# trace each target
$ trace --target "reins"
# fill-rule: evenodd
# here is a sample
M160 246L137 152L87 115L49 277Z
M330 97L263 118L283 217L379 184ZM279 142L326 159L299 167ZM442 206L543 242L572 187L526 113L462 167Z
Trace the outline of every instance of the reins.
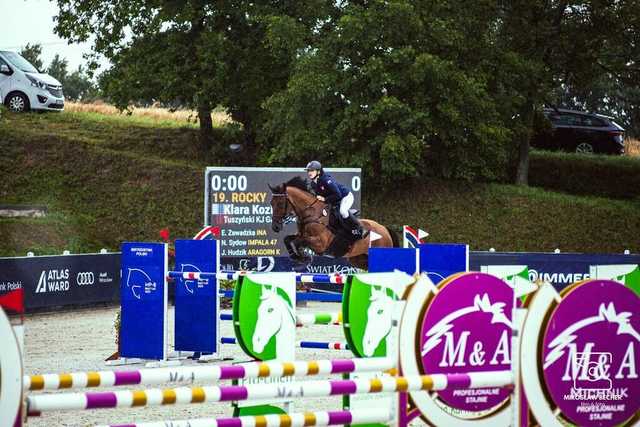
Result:
M305 207L300 210L300 214L296 211L298 208L294 202L290 199L286 189L284 193L273 193L273 196L284 196L286 201L284 211L286 214L288 207L289 203L293 208L293 212L289 214L283 216L281 220L283 224L288 223L295 217L300 217L300 227L303 231L305 225L313 223L319 223L328 228L326 224L323 223L319 220L324 216L320 211L320 215L315 215L303 216L304 212L312 208L320 200L316 198L312 202Z

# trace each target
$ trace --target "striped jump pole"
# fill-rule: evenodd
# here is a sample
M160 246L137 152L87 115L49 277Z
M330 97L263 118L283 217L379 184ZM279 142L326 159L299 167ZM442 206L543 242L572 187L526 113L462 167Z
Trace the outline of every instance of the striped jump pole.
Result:
M231 418L204 418L187 420L171 421L148 422L120 425L100 426L96 427L225 427L289 427L322 426L360 424L386 423L391 421L391 415L388 409L371 408L366 410L334 411L325 411L285 414L274 414L259 416L246 416Z
M333 375L337 374L387 371L395 367L395 362L390 358L357 358L355 359L341 359L310 361L280 362L273 361L263 362L255 362L231 365L174 367L119 371L86 372L58 374L32 375L23 377L23 386L25 391L46 390L56 390L74 388L89 388L140 385L152 385L172 383L214 382L224 380L289 377L293 376L304 377L318 375Z
M301 326L320 325L342 325L342 312L327 312L325 313L296 313L296 326L303 327ZM220 320L227 321L232 321L233 317L231 313L220 313Z
M476 372L464 374L440 374L404 377L386 377L371 379L313 381L271 384L253 384L238 386L224 386L186 387L163 389L151 389L135 391L93 392L80 393L48 394L27 396L27 414L34 415L51 411L82 410L105 408L154 406L211 402L226 402L280 398L284 395L293 398L303 397L307 398L376 393L392 393L425 390L434 391L453 389L500 387L513 384L513 373L509 371L496 371L492 372Z
M342 350L350 350L348 343L344 342L327 342L305 341L299 341L295 343L295 348L323 349ZM233 337L221 337L221 344L237 344L237 339Z
M258 272L221 271L219 272L191 272L169 271L167 276L170 278L181 278L187 280L209 279L230 280L236 280L242 275L262 274ZM315 283L338 284L343 284L346 280L346 275L338 274L324 274L302 273L296 273L296 281L299 283Z

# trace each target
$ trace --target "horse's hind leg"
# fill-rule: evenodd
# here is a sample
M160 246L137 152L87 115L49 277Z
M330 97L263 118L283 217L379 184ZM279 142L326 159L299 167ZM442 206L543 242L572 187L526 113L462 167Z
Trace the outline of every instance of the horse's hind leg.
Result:
M349 257L348 260L354 267L364 270L368 270L368 255L366 254L362 254L351 257Z

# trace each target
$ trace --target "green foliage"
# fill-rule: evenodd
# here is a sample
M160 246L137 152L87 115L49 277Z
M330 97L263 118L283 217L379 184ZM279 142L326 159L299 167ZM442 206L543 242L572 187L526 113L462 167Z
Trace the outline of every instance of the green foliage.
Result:
M198 131L194 127L168 122L157 125L135 116L103 116L95 113L19 114L3 112L0 124L0 161L8 167L0 169L0 198L6 203L42 204L49 208L46 218L0 220L0 256L24 255L29 249L39 254L61 253L64 248L76 252L92 252L104 248L117 250L121 242L127 240L157 241L160 228L169 227L174 238L191 237L202 225L203 182L201 173L207 165L230 165L229 159L188 160ZM372 182L364 181L363 213L398 231L403 224L418 225L430 232L432 241L469 243L473 249L484 249L545 251L558 247L565 251L592 252L619 252L640 247L640 206L638 198L618 200L604 197L614 184L614 174L621 174L619 179L629 192L637 192L637 159L615 158L588 158L562 154L535 153L532 157L532 183L549 186L552 190L426 178L416 182L397 185L389 192L372 189ZM598 177L605 177L609 187L597 187L600 198L553 192L580 192L575 181L570 185L550 186L548 174L561 173L558 182L571 177L573 169L584 180L588 169L598 174L587 179L596 186ZM598 238L594 238L590 230L597 230Z
M530 185L554 191L559 191L571 194L622 199L635 199L640 202L640 159L636 158L618 157L595 155L589 156L565 153L555 153L539 151L531 153L530 178Z
M613 112L630 126L639 121L639 86L640 4L638 0L605 1L599 0L550 1L546 0L478 1L451 0L296 1L273 2L257 1L224 2L157 0L58 0L57 33L73 42L93 39L95 54L106 56L114 65L101 79L103 90L120 107L158 101L164 105L189 107L198 110L203 139L211 138L210 109L221 104L241 126L245 157L265 163L302 164L313 156L336 166L359 165L379 184L389 185L399 179L432 175L468 180L503 180L515 178L521 185L527 182L529 143L536 115L544 105L561 102Z
M478 60L454 61L457 55L467 51L467 36L463 30L467 18L454 13L442 17L431 10L419 8L409 1L373 1L364 6L347 2L333 27L300 55L286 89L272 96L265 105L270 114L265 126L262 149L264 161L296 164L313 157L335 165L363 165L368 177L382 183L418 176L432 170L443 176L466 179L500 179L505 177L509 131L501 121L486 84L487 76ZM445 31L444 26L452 40L440 38ZM441 42L446 43L446 51L437 44ZM286 38L286 34L280 34L279 39Z
M27 43L27 45L21 50L20 55L26 59L29 62L37 69L41 71L43 70L43 63L40 57L42 53L42 47L40 44L36 44L30 45L32 44Z
M97 94L97 89L81 65L76 70L71 73L68 72L68 61L56 54L47 69L47 73L60 81L63 87L65 98L76 101L89 101L96 98Z
M514 118L514 128L520 144L518 182L527 183L526 173L529 135L533 125L534 112L546 104L557 104L561 99L554 92L569 90L573 93L588 93L590 88L607 74L614 75L631 83L630 87L637 86L640 77L637 66L638 46L640 39L640 3L636 0L609 1L591 0L567 1L525 0L502 1L498 16L495 48L496 88L500 89L504 86L507 103L513 107L510 113ZM508 67L509 74L502 73L501 67L505 63Z
M202 120L215 106L222 105L242 127L247 145L245 153L250 154L257 149L253 144L263 121L262 103L266 98L286 84L296 47L306 45L298 39L307 38L324 17L332 2L320 0L304 2L219 2L215 4L201 0L173 1L139 0L97 2L90 0L57 0L60 10L56 30L61 36L74 40L86 40L93 37L95 53L105 55L114 65L101 79L102 87L109 98L123 110L132 103L150 103L156 101L166 105L197 109ZM207 149L211 131L210 124L201 120L203 143ZM270 26L290 33L285 44L270 33Z

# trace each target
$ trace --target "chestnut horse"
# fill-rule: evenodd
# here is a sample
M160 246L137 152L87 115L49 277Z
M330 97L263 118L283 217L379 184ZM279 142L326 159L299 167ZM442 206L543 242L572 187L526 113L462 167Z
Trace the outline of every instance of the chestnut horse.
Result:
M368 265L368 247L399 247L397 235L384 226L372 220L362 218L360 222L365 230L365 236L361 239L347 244L340 254L330 253L334 245L336 237L330 225L331 206L319 200L308 191L308 187L305 181L299 177L294 178L276 187L269 186L272 192L272 198L270 202L272 209L272 229L276 232L281 232L283 224L296 220L298 227L298 234L285 237L285 244L292 258L300 262L310 262L312 255L339 256L345 256L353 266L366 270ZM372 230L381 237L371 242L370 238Z

